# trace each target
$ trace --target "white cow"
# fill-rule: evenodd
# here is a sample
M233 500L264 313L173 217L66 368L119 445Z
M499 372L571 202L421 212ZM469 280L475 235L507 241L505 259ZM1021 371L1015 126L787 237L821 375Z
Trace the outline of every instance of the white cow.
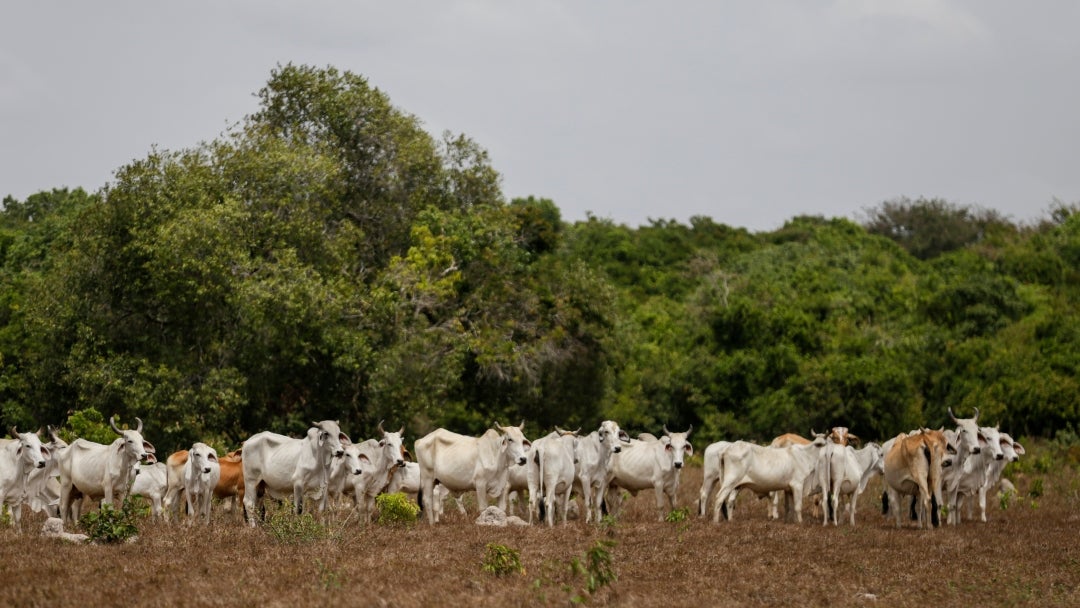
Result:
M721 482L722 472L722 457L734 442L718 441L707 446L704 452L703 461L703 480L699 497L699 518L706 515L708 502L717 483ZM725 507L729 513L733 507L737 492L732 492Z
M611 455L621 452L621 444L630 444L630 438L615 421L607 420L602 422L598 430L579 440L578 445L578 462L575 485L580 490L584 502L585 522L600 521L605 490L609 487L613 473L611 469Z
M505 512L509 493L508 475L510 467L524 465L531 445L522 432L523 425L502 427L496 422L493 429L489 429L479 438L462 435L440 428L417 440L415 444L415 452L420 469L421 489L419 500L421 507L433 504L435 483L439 483L451 492L476 491L478 505L481 512L487 507L489 498L497 498L499 508ZM427 508L429 525L437 523L439 515L434 508Z
M748 489L762 498L773 492L784 492L788 502L792 503L796 520L801 523L802 501L807 484L812 484L818 459L818 452L825 443L824 435L817 435L812 442L804 445L794 444L783 447L760 446L752 443L741 441L736 442L724 452L722 460L722 480L713 509L713 521L719 522L722 507L733 493L742 489ZM729 510L726 519L732 518Z
M679 479L685 456L693 455L693 449L688 438L693 429L692 424L686 432L670 432L665 425L663 436L655 440L633 440L618 453L612 456L612 478L609 488L609 496L614 496L613 488L619 488L629 491L633 496L640 490L654 488L660 521L664 521L668 511L675 509ZM665 496L668 504L665 510Z
M214 492L220 478L220 467L217 453L215 449L202 442L195 442L188 451L188 458L183 468L182 474L188 512L194 517L203 519L207 525L211 520L211 509Z
M1005 456L1001 445L1000 430L996 427L979 427L979 433L981 452L962 461L958 465L946 470L945 477L947 496L949 500L948 518L949 524L958 524L961 520L961 511L965 496L977 497L981 522L986 522L986 495L990 482L990 468L995 463L1004 463ZM954 471L959 474L951 479L949 474Z
M121 501L127 494L134 477L133 470L135 463L146 459L147 455L155 452L154 447L142 437L143 422L136 417L137 429L120 430L115 423L115 417L110 417L110 426L120 436L108 446L79 438L72 443L59 454L59 471L61 490L60 508L62 520L67 525L78 519L75 510L76 501L84 497L91 499L101 499L101 505L113 504L114 500Z
M869 441L864 447L857 449L850 445L844 446L841 458L833 458L829 463L830 468L827 477L830 481L831 493L829 502L832 506L832 518L834 525L838 525L838 510L841 497L848 497L847 507L850 513L850 525L855 526L855 516L858 499L871 479L879 474L879 467L884 455L881 445ZM830 509L825 509L827 515Z
M31 471L45 469L51 457L49 450L41 443L39 434L30 432L20 434L14 425L9 431L13 439L0 439L0 508L7 504L11 509L12 523L16 528L21 530L21 521L22 505L27 499L27 482Z
M265 493L278 500L292 499L294 503L294 512L298 515L302 513L305 494L318 495L318 512L324 512L328 503L328 484L331 460L344 454L343 442L351 441L340 429L337 421L325 420L312 425L303 438L293 438L266 431L255 434L244 442L242 467L245 487L244 503L250 526L256 526L256 506L260 507Z
M847 466L848 455L846 450L851 439L858 440L858 437L851 433L847 427L839 426L832 428L826 435L826 442L819 452L817 467L817 485L826 501L823 510L823 525L827 525L831 517L834 525L838 525L838 516L839 500L844 482L849 480ZM851 482L847 494L852 494L857 487L863 471L860 469L857 473L853 471L849 474L857 476Z
M557 504L561 510L562 522L566 523L570 497L576 475L577 431L563 431L557 427L555 431L533 442L526 465L529 495L529 522L532 523L534 511L538 514L542 523L545 519L550 527L554 525Z
M59 455L62 450L68 447L67 443L56 434L56 429L50 425L46 427L51 440L44 447L48 449L52 457L48 459L44 468L34 468L30 473L27 480L26 502L34 512L39 513L43 511L47 513L49 517L60 517L59 509L60 487L58 476L58 469Z
M402 441L404 430L403 426L396 432L385 431L381 420L377 428L381 439L369 439L359 444L359 456L367 461L364 465L364 474L353 476L353 490L361 523L366 523L370 521L375 509L376 497L384 491L388 485L394 469L405 465L404 456L405 452Z
M133 468L134 476L129 494L142 496L150 501L152 517L155 521L163 518L163 500L167 493L168 485L166 463L158 462L153 455L149 454L146 463L136 462Z
M356 495L354 489L357 478L366 473L370 476L370 462L366 455L361 454L360 445L350 442L343 441L343 454L341 458L333 458L328 481L329 499L331 506L337 508L344 500L345 496L351 495L353 499L353 506L357 504Z
M1000 443L1004 457L1000 460L994 460L989 463L988 467L985 493L989 493L996 486L1001 483L1004 488L1005 483L1010 483L1006 480L1002 480L1002 474L1005 467L1008 463L1018 461L1020 456L1024 455L1025 451L1022 445L1015 441L1011 436L1006 433L1000 433ZM970 510L967 516L971 517Z

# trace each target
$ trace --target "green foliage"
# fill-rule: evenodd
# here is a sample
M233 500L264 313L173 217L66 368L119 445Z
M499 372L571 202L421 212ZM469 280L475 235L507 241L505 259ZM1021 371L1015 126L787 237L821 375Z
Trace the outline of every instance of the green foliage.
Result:
M379 494L376 498L376 504L378 512L377 524L384 525L412 526L416 522L420 512L419 506L408 498L403 492Z
M79 524L83 531L94 542L110 544L123 542L137 535L138 531L136 520L139 509L138 503L129 497L124 500L120 509L116 509L110 504L102 504L100 509L84 514L79 520Z
M689 508L680 508L669 511L665 517L665 521L671 523L678 523L686 521L689 516Z
M65 431L69 435L69 439L82 438L96 443L109 444L117 438L116 433L111 428L101 413L92 407L73 412L68 416Z
M289 502L284 502L277 509L268 510L267 516L262 524L263 528L276 543L286 545L305 544L333 538L332 530L325 524L319 521L310 513L295 514Z
M481 571L489 573L499 577L514 574L525 575L525 569L521 562L519 551L501 544L489 543L485 546L485 552L481 561Z
M585 580L584 591L590 596L595 594L599 589L613 585L619 579L614 566L612 551L616 544L613 540L597 540L586 552L582 558L574 558L571 562L571 568L575 575L583 576ZM584 599L579 596L578 601Z
M316 559L316 563L319 586L323 591L339 590L342 586L340 579L340 573L336 570L323 563L321 559Z
M1039 477L1032 480L1031 485L1028 491L1028 495L1030 498L1035 499L1042 497L1044 493L1044 482L1042 477Z

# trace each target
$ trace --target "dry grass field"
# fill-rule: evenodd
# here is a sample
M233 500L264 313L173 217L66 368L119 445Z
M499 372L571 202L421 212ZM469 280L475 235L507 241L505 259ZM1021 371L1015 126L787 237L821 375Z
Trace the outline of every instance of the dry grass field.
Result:
M631 498L614 524L493 528L477 526L448 507L445 521L433 528L422 522L411 527L359 526L354 522L330 523L328 538L307 541L241 525L232 514L217 512L212 526L140 524L138 541L121 545L72 545L36 535L44 519L32 514L24 524L26 532L0 531L0 606L489 606L607 605L634 606L1080 606L1080 482L1068 467L1040 475L1041 496L1031 498L1034 475L1017 480L1021 494L1005 511L994 498L987 523L968 523L936 530L898 529L880 514L880 484L872 486L860 504L857 526L824 527L808 516L802 525L767 521L764 501L740 496L734 521L717 523L698 519L694 511L702 473L698 466L683 471L680 502L692 512L684 522L657 522L652 494ZM587 591L587 568L572 570L602 540L618 580ZM525 572L498 576L480 569L489 542L517 550Z

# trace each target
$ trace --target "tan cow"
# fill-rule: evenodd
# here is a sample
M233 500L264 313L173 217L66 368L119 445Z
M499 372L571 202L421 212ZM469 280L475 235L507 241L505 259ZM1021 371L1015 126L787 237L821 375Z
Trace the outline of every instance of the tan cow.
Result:
M948 443L943 432L923 428L916 434L898 434L884 458L884 478L886 490L885 510L892 502L897 527L901 527L902 510L899 497L906 495L914 495L918 502L917 519L919 528L926 527L928 514L933 527L940 526L939 507L942 503L942 468L951 464Z

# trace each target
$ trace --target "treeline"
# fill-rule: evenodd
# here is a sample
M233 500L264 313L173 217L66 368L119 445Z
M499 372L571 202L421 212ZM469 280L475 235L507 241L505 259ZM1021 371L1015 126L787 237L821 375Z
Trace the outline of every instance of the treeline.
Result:
M592 428L608 417L637 432L695 427L695 440L754 438L843 424L864 437L884 437L918 426L941 426L948 406L1019 434L1051 436L1080 422L1080 314L1080 212L1061 203L1038 225L1017 225L993 212L934 200L896 200L869 210L865 221L796 217L778 231L754 234L700 217L631 228L598 218L565 223L555 202L539 197L506 201L485 150L463 135L434 136L359 75L290 64L277 68L259 94L260 108L219 139L182 151L155 151L117 171L114 182L95 194L65 188L4 201L0 221L0 404L4 427L61 424L90 412L142 420L158 449L182 448L197 439L231 447L255 431L300 432L312 420L336 418L353 437L369 437L380 420L405 427L413 438L439 425L468 433L525 419L533 435L553 426Z

